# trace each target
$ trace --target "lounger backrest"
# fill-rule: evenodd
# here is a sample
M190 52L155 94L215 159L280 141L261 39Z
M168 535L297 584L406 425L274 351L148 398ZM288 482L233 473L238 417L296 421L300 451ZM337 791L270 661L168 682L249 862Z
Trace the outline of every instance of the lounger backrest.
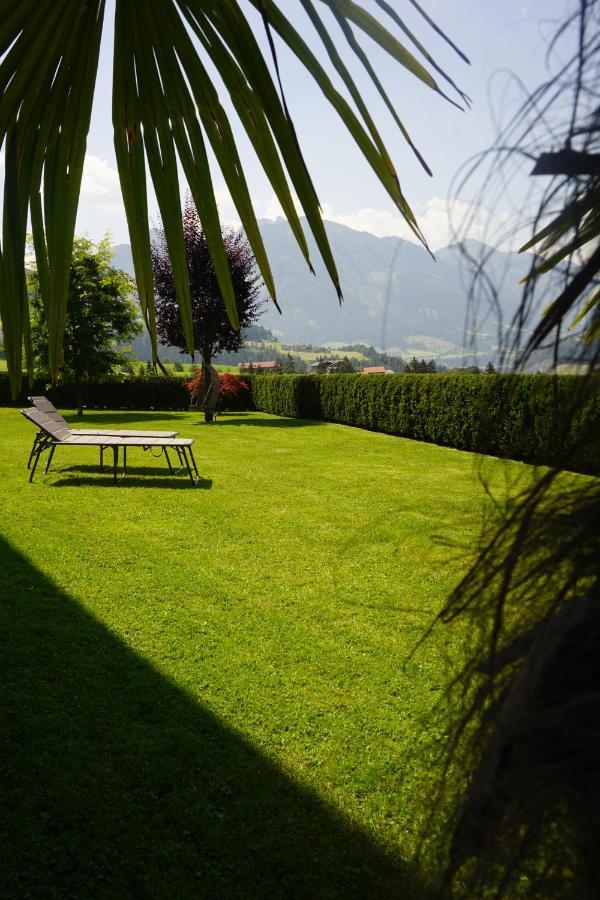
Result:
M35 408L29 408L27 409L22 409L21 413L38 427L55 439L56 441L60 442L71 436L71 431L67 424L62 425L54 420L51 414L45 413Z
M57 423L65 427L69 428L68 424L52 403L45 396L31 396L28 399L36 409L46 414Z

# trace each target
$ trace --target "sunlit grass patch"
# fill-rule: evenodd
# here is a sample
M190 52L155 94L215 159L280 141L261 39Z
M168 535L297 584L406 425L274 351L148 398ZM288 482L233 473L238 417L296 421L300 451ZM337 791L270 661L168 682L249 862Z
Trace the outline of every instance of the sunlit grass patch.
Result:
M74 426L173 429L193 438L202 480L197 490L182 476L168 476L162 460L131 452L128 477L116 484L98 469L97 449L57 450L51 473L28 484L25 465L35 430L13 410L0 410L0 494L6 661L3 679L11 703L5 742L7 808L14 837L7 883L22 894L50 883L54 897L105 890L125 896L197 895L201 884L217 895L417 896L422 888L403 865L411 854L432 781L432 763L445 722L436 710L449 658L459 652L460 634L440 628L414 656L415 645L468 564L479 531L484 493L470 454L341 426L251 413L228 413L208 427L188 413L88 413ZM528 476L527 466L492 460L488 474L493 486L503 492L507 472L517 481Z

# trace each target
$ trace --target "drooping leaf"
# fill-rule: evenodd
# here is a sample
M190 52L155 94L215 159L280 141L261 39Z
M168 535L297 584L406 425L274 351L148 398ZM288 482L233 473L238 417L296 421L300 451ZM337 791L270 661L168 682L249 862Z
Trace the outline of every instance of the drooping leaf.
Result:
M217 203L208 160L210 148L218 163L270 294L276 300L276 289L247 186L233 129L219 93L223 84L291 227L302 254L310 265L307 240L294 204L297 198L335 288L341 298L339 279L322 218L319 201L304 160L280 78L276 40L283 39L316 82L412 231L424 242L374 120L312 0L301 3L355 107L340 92L285 13L284 5L270 0L251 0L266 25L269 53L263 53L250 22L237 0L147 0L143 5L117 0L115 15L113 122L116 159L130 235L139 300L156 358L156 332L151 264L146 166L150 171L171 255L183 325L193 350L187 269L181 222L180 164L200 214L223 298L234 325L236 315L232 284L223 247ZM0 0L0 146L5 152L5 186L0 267L0 310L12 390L15 395L20 385L23 347L30 362L25 274L25 241L28 208L48 327L50 369L55 380L60 372L69 268L106 0ZM354 33L354 28L386 49L413 77L442 93L428 66L454 84L390 5L381 0L377 4L394 28L399 28L425 60L420 62L377 17L352 0L323 0L334 13L348 48L359 58L410 145L410 136ZM408 0L430 26L437 27L413 0Z

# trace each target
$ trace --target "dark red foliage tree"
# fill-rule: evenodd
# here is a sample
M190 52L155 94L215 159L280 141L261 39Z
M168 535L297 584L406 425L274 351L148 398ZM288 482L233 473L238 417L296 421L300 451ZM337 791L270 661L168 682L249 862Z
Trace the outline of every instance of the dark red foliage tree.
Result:
M227 372L219 376L218 410L247 410L250 397L250 390L248 384L241 378L231 373ZM196 397L202 388L202 374L201 370L196 370L194 377L186 383L186 387L190 393L191 398Z
M221 295L200 219L192 200L188 195L183 215L183 223L190 283L194 337L194 347L201 355L203 369L208 372L212 360L220 351L237 352L244 343L244 329L257 321L263 306L261 295L261 283L252 251L244 235L231 229L223 229L223 239L230 267L240 323L240 332L235 331L230 324ZM152 248L152 256L156 310L157 332L162 343L187 351L178 307L170 259L164 231L159 227Z

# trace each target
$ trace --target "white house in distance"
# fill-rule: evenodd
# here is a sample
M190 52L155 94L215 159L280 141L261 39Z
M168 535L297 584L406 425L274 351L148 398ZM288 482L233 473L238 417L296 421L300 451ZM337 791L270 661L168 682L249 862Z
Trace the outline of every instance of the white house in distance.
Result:
M247 362L240 362L238 365L239 372L266 371L270 371L277 372L281 370L281 364L280 360L273 360L271 361Z
M336 359L321 358L310 364L311 371L316 374L331 374L345 371L346 367L346 362L342 359Z

